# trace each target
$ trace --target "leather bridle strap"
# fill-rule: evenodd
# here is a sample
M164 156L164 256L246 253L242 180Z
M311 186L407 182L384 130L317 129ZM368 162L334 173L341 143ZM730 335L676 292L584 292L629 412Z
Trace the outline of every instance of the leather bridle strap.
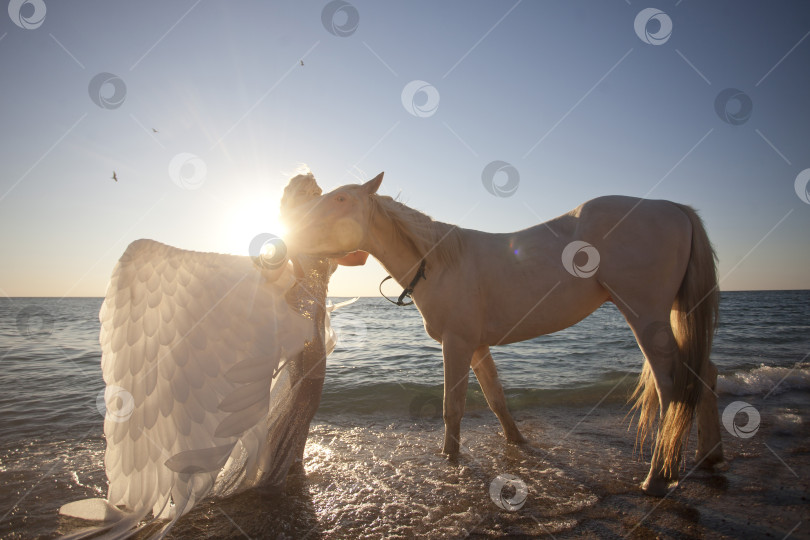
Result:
M408 286L408 287L403 290L397 301L392 300L385 295L382 291L382 286L384 282L393 278L390 275L382 280L379 287L380 294L388 301L398 306L405 306L413 304L412 296L411 296L416 285L420 279L426 279L425 269L426 267L425 259L422 259L418 270L415 276ZM411 302L405 302L405 298L410 298Z

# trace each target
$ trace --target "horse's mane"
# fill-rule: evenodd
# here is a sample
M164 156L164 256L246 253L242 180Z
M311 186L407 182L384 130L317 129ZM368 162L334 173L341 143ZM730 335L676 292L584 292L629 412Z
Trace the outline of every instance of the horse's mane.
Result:
M462 246L461 237L457 226L435 221L431 217L400 202L391 197L375 194L370 197L372 214L378 213L393 223L393 228L399 239L411 245L422 259L435 260L445 266L452 266L458 261Z

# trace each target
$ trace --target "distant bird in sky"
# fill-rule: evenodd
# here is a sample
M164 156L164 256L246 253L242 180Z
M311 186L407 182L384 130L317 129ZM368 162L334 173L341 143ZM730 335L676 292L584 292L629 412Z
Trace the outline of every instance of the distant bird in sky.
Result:
M117 182L118 180L117 175L115 171L113 171L113 174L111 178L115 181Z
M300 65L303 66L304 66L304 64L303 60L300 60Z
M159 133L159 131L154 128L152 128L152 132L157 133Z

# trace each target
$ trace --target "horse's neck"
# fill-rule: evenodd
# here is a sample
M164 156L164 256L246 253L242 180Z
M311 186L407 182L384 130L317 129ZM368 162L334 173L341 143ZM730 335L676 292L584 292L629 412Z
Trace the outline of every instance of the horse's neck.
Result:
M391 276L404 288L408 285L418 270L421 260L421 256L412 245L396 232L395 224L377 213L372 221L368 230L365 244L362 249L367 251L377 259Z

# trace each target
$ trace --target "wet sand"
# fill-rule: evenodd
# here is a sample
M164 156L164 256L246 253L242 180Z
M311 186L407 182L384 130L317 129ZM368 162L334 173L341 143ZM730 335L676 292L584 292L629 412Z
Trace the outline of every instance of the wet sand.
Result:
M680 486L663 499L645 496L638 488L649 466L633 453L634 434L628 431L627 408L615 403L595 407L559 407L521 412L515 416L529 443L521 446L506 443L498 433L498 424L490 412L481 408L468 412L462 427L463 451L457 463L450 462L438 452L442 436L442 420L391 419L379 414L321 419L313 429L307 449L307 476L291 476L284 496L251 491L226 500L206 502L180 521L172 533L172 537L237 538L537 538L810 538L810 492L810 393L795 392L778 396L744 399L761 413L760 427L753 437L745 439L722 432L729 469L723 473L694 468L694 431ZM489 495L491 480L503 473L515 475L529 490L524 505L516 511L502 510ZM64 533L79 524L62 518L60 529ZM721 410L734 399L721 396Z

